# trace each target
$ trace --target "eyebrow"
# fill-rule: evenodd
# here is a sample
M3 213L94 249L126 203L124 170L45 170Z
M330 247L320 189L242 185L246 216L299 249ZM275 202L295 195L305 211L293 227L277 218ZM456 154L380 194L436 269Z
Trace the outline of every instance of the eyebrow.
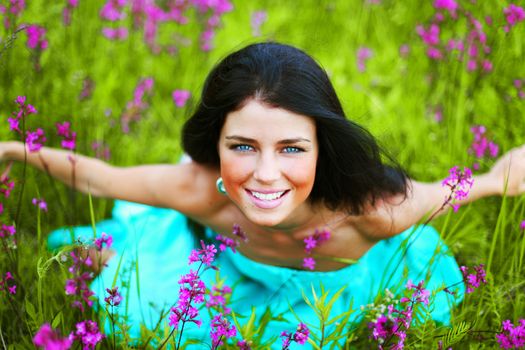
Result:
M276 143L281 144L292 144L302 142L307 142L311 143L312 142L308 139L300 137L296 137L298 138L293 138L280 140ZM254 139L236 135L232 135L230 136L226 136L225 139L228 140L234 140L242 142L253 143L254 143L258 142Z

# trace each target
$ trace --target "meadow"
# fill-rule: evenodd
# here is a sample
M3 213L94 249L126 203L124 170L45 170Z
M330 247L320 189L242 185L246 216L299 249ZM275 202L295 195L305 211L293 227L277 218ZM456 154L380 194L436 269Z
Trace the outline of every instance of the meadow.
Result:
M17 140L26 142L30 151L38 151L39 145L68 149L75 153L97 157L118 166L177 162L181 159L180 130L197 103L205 76L221 57L250 43L273 40L297 46L316 58L331 77L348 117L369 129L415 180L442 181L453 166L468 167L477 175L490 169L498 155L525 143L525 3L495 0L483 1L296 0L292 1L188 0L92 0L44 1L2 0L0 4L0 141ZM77 250L69 245L55 252L47 249L46 236L56 228L92 224L110 216L113 201L81 194L43 173L21 163L0 162L0 347L4 349L35 349L35 336L47 323L48 339L55 338L55 346L41 346L50 349L108 349L155 348L168 338L168 346L178 347L169 330L144 333L142 339L128 340L124 318L115 319L118 337L108 336L90 340L80 334L76 325L89 319L101 326L112 314L113 307L90 308L91 296L79 297L75 291L67 294L68 280L83 269L82 264L70 258ZM339 330L339 344L327 342L321 348L376 349L465 349L524 348L525 340L525 195L514 197L490 197L462 207L431 221L461 266L467 266L466 281L477 285L454 310L450 325L439 325L421 311L403 330L407 337L402 342L399 333L385 331L382 341L372 334L371 321L378 322L378 308L372 308L359 324L343 324ZM235 337L223 336L224 344L205 347L244 348L238 343L249 339L252 349L263 348L252 329L239 327ZM320 348L319 340L311 336L306 346ZM420 296L410 292L413 303L421 303ZM327 309L325 299L312 306ZM73 333L70 343L62 339ZM70 305L81 302L81 308Z

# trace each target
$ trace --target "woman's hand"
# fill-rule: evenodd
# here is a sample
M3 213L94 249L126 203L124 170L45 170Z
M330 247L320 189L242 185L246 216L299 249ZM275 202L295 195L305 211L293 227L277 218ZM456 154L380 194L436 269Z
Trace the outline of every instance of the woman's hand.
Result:
M512 149L501 157L498 160L487 174L495 184L497 193L501 195L504 193L509 196L514 196L525 193L525 145L520 146Z

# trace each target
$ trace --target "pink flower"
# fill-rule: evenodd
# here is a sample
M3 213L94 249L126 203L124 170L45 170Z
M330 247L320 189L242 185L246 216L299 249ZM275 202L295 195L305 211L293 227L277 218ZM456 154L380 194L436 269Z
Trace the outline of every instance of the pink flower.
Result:
M456 11L458 7L457 3L453 0L435 0L433 4L433 6L437 9L442 9L446 10L453 16L455 16Z
M309 337L309 330L305 323L300 323L297 327L296 331L292 334L291 332L286 331L282 331L280 335L282 339L282 349L288 349L293 341L303 346L307 341Z
M106 288L106 292L108 293L108 296L104 298L104 300L108 305L113 306L117 306L121 304L122 298L121 294L118 291L118 287L111 288L113 289Z
M210 336L212 340L212 349L216 349L223 344L223 340L234 337L237 335L236 327L232 324L225 318L224 318L223 314L219 313L218 315L214 316L211 323L211 327Z
M469 71L473 71L477 69L477 62L474 60L469 60L467 63L467 70Z
M520 224L520 229L525 231L525 220L523 220Z
M220 251L223 251L229 248L233 251L232 252L236 253L236 249L240 244L239 242L231 238L220 235L217 235L215 239L222 243L219 246Z
M486 72L491 72L493 69L493 65L491 61L487 59L484 59L482 63L482 69Z
M43 50L47 49L48 45L48 41L45 39L46 29L37 25L31 25L26 28L27 38L27 45L30 49L39 50Z
M15 235L16 231L15 226L11 225L2 224L0 227L0 237L3 238Z
M256 11L252 13L251 18L252 35L255 36L260 36L261 34L261 30L260 28L265 21L267 20L268 16L266 11Z
M32 204L36 206L41 210L47 212L47 203L42 199L33 198L32 200Z
M190 265L195 262L201 262L209 267L214 260L217 250L213 244L209 245L205 245L204 241L201 240L201 249L196 250L192 250L189 259L189 263Z
M61 143L62 148L66 149L73 150L76 148L76 132L72 132L70 129L70 123L66 121L61 124L59 123L56 124L57 131L57 135L63 137L63 139Z
M400 56L405 57L409 56L410 48L408 44L404 44L400 46L399 51Z
M76 330L71 338L75 339L80 340L83 345L84 345L83 350L94 350L97 344L103 340L104 335L100 333L97 323L93 321L89 320L85 320L76 324Z
M469 274L469 269L465 266L461 266L460 269L463 275L464 282L467 286L466 293L468 294L473 292L476 288L480 287L481 283L485 284L487 283L486 278L486 273L484 269L484 265L482 264L473 267L475 272L474 274Z
M176 106L180 108L184 107L188 99L190 98L191 94L189 91L185 90L174 90L172 94L173 99Z
M26 138L25 142L30 153L31 152L36 152L40 150L43 146L43 144L46 140L45 136L44 135L44 131L40 128L39 128L34 132L27 131Z
M0 194L4 195L5 198L8 198L15 185L16 184L12 181L9 181L9 177L6 175L1 177L0 178Z
M451 203L454 200L462 200L467 198L469 192L474 182L472 177L472 173L470 169L465 167L463 171L459 169L459 166L455 166L449 170L449 176L442 181L442 186L446 186L450 188L451 192L445 200L444 205L451 204L455 211L459 210L459 205Z
M438 48L432 47L428 47L427 50L427 56L432 59L437 60L444 58L442 53Z
M94 243L98 251L100 251L102 250L104 245L105 245L105 249L109 249L111 247L113 240L112 236L110 235L108 235L104 232L103 231L100 238L95 239Z
M43 348L45 350L65 350L70 349L73 340L68 337L62 339L57 331L53 330L49 324L45 322L40 328L33 338L33 342L35 346Z
M314 270L316 263L315 259L311 257L307 257L303 259L303 267L312 270Z
M359 47L357 51L357 61L358 69L361 73L362 72L366 71L366 61L372 57L373 53L371 49L366 47Z
M525 10L521 7L517 6L511 3L508 7L503 10L507 21L508 25L504 27L504 29L507 33L510 29L510 28L514 26L525 19Z
M125 13L123 12L123 8L126 4L127 1L117 0L108 0L106 4L102 8L100 12L100 16L104 19L110 21L116 21L121 20L125 18Z
M10 3L9 12L14 15L17 16L19 16L26 6L24 0L10 0L9 3Z
M422 25L418 25L416 28L416 32L427 45L435 45L439 44L440 38L439 40L440 29L438 25L436 24L431 24L428 30L425 29Z
M500 348L507 349L519 349L525 347L525 319L519 319L519 325L515 326L508 320L502 322L502 332L496 335L496 339L500 346Z
M247 237L245 232L243 231L242 230L238 224L234 224L233 227L232 234L237 237L241 239L244 243L248 242L248 237Z
M127 28L123 27L115 28L106 27L102 29L102 33L105 38L112 40L124 40L128 37L129 33Z

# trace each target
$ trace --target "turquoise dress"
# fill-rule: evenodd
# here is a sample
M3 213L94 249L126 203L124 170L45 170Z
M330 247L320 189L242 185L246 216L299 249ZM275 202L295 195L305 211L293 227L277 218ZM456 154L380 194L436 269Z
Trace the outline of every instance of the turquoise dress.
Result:
M228 305L238 316L239 323L246 322L253 311L256 315L256 325L267 310L281 318L269 321L262 338L272 344L271 348L281 349L281 341L278 337L282 331L294 331L299 322L307 324L312 332L319 335L319 320L315 312L305 301L305 297L313 302L314 294L321 296L323 289L330 299L339 290L344 289L331 309L330 318L353 309L348 320L348 326L362 318L362 307L372 302L378 293L384 293L386 288L395 293L401 290L409 279L416 283L424 279L426 288L432 292L444 286L455 285L456 296L439 291L430 307L431 317L442 324L449 324L451 308L462 299L464 292L461 273L456 262L434 228L420 225L391 238L378 242L355 263L339 270L327 272L306 271L268 265L254 261L229 249L219 254L215 263L220 270L207 270L202 277L208 289L220 279L234 290ZM103 306L106 288L116 285L123 291L124 302L119 306L119 312L127 314L131 334L138 336L140 331L140 323L151 329L156 326L162 312L168 311L178 300L179 287L178 280L181 275L189 272L188 257L192 249L196 248L196 240L187 226L187 218L179 212L116 200L112 218L98 223L96 228L97 236L104 232L113 236L114 241L112 248L117 252L103 271L91 284L91 288ZM200 327L190 323L184 330L185 337L200 339L210 345L208 313L204 310L200 312L204 319ZM72 242L69 229L61 229L50 233L47 245L51 250ZM92 227L76 227L74 231L75 237L88 241L93 239ZM307 344L300 349L307 349L311 346ZM162 322L167 326L168 316ZM201 343L194 348L203 348ZM334 323L327 330L333 330Z

